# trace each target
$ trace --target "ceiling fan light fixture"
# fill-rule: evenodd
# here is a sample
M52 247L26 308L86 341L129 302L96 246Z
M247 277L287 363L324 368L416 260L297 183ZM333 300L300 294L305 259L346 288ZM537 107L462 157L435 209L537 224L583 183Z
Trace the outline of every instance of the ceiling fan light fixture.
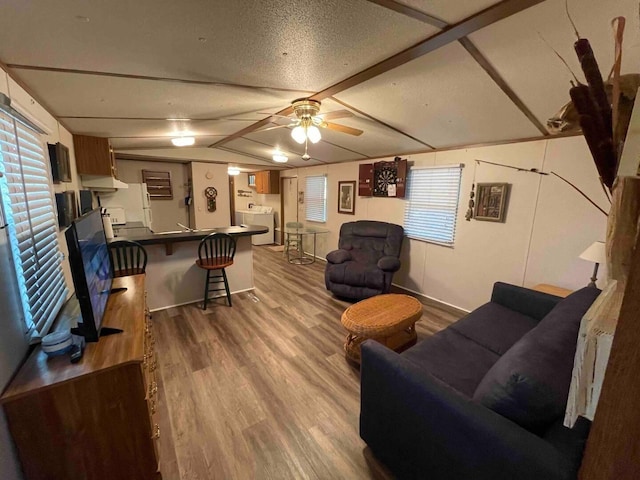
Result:
M273 154L272 158L274 162L281 163L285 163L288 161L288 157L284 154L281 152L277 151Z
M190 146L194 145L195 141L195 137L177 137L171 139L172 144L177 147Z
M228 175L232 176L236 176L240 174L240 172L239 168L230 166L229 168L228 166Z
M291 137L299 144L303 144L305 141L307 137L307 135L303 126L299 125L293 129L291 133Z
M321 135L320 130L314 125L312 125L307 128L307 132L306 133L307 137L312 144L318 143L321 139Z

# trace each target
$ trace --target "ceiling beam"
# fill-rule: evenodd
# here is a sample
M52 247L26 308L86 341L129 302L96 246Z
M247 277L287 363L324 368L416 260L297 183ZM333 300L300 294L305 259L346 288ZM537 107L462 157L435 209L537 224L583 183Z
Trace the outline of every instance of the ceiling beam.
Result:
M201 122L224 121L252 121L254 122L258 120L254 119L241 119L221 117L211 118L176 118L154 117L124 117L102 116L76 116L62 115L57 118L71 119L94 120L115 120L138 121L152 121L175 122L185 121L186 122ZM245 112L249 114L254 112Z
M419 150L404 152L395 152L365 159L359 159L353 161L368 160L376 160L395 157L399 155L404 156L460 150L493 146L497 146L538 141L544 141L562 138L566 138L582 136L582 132L566 132L547 136L525 137L507 140L503 140L488 142L458 145L443 147L437 147L431 150Z
M335 97L331 97L331 100L336 102L353 111L375 122L400 134L408 138L429 148L436 148L431 145L389 124L370 115L363 111L358 109L347 103L338 99Z
M445 46L494 23L526 9L532 6L543 2L545 0L504 0L496 4L444 29L428 38L354 75L309 97L320 101L325 98L329 97L360 84L368 80Z
M7 64L6 67L14 69L41 71L59 73L100 76L130 79L170 82L199 85L218 86L239 88L255 90L264 90L279 91L291 93L314 93L309 91L276 87L260 86L214 81L199 80L175 78L171 77L162 77L119 73L74 69L61 68L42 66L15 64Z
M488 60L467 37L463 37L458 41L472 57L514 104L545 137L551 135L544 126L524 103Z
M544 136L548 136L549 132L528 107L524 103L488 60L478 49L468 37L464 36L457 40L463 47L515 105L531 122ZM445 29L449 27L449 24L435 17L428 15L399 3L394 0L368 0L369 2L377 4L430 25Z
M367 81L375 77L456 41L476 31L540 3L545 0L504 0L444 29L422 41L352 76L308 97L320 101ZM216 147L254 131L266 125L271 122L271 116L245 128L209 146ZM277 113L279 115L288 115L293 111L291 106Z
M208 146L212 148L218 147L224 144L241 137L246 134L250 133L262 127L266 126L272 122L273 117L271 116L266 118L246 127L223 139ZM293 107L289 106L284 109L279 111L274 115L282 115L287 116L293 113Z
M393 0L366 0L368 1L409 17L413 18L422 22L433 26L442 30L450 25L443 20L411 7L397 2Z

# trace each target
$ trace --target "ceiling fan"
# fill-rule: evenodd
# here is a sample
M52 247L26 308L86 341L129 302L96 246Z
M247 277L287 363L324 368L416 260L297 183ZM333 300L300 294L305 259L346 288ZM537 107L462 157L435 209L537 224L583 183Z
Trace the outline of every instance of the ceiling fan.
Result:
M274 117L281 117L289 119L291 122L286 125L279 125L265 128L257 131L266 131L279 128L292 128L291 135L294 140L300 144L305 144L305 152L301 159L306 160L311 159L307 152L308 142L315 143L321 141L321 135L320 128L325 128L347 134L358 136L362 134L362 130L338 124L333 123L326 121L338 118L350 117L354 114L347 110L341 110L320 114L321 101L303 98L292 101L293 114L295 114L295 119L288 116L273 114L268 114Z

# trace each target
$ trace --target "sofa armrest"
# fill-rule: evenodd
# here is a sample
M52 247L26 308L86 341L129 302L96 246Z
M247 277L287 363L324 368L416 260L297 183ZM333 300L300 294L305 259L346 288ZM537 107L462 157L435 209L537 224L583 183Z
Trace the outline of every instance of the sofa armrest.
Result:
M398 271L401 265L400 261L397 257L391 256L383 256L378 260L377 265L381 270L388 272L394 272Z
M501 282L496 282L494 285L491 300L493 302L533 318L540 320L549 313L562 298L545 293L514 285Z
M430 479L518 480L564 480L575 479L577 466L546 441L466 397L391 350L372 340L362 343L360 434L378 459L388 466L399 478L423 478L427 472Z
M338 264L343 263L352 259L352 257L349 251L343 249L339 249L333 251L326 255L327 262L334 264Z

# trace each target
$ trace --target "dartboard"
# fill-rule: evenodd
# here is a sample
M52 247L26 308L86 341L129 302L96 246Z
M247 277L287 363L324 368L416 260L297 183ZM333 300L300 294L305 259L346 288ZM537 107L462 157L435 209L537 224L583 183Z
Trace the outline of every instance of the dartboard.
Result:
M395 185L397 179L396 172L396 168L392 167L384 167L374 172L374 196L388 196L388 189L389 185Z

